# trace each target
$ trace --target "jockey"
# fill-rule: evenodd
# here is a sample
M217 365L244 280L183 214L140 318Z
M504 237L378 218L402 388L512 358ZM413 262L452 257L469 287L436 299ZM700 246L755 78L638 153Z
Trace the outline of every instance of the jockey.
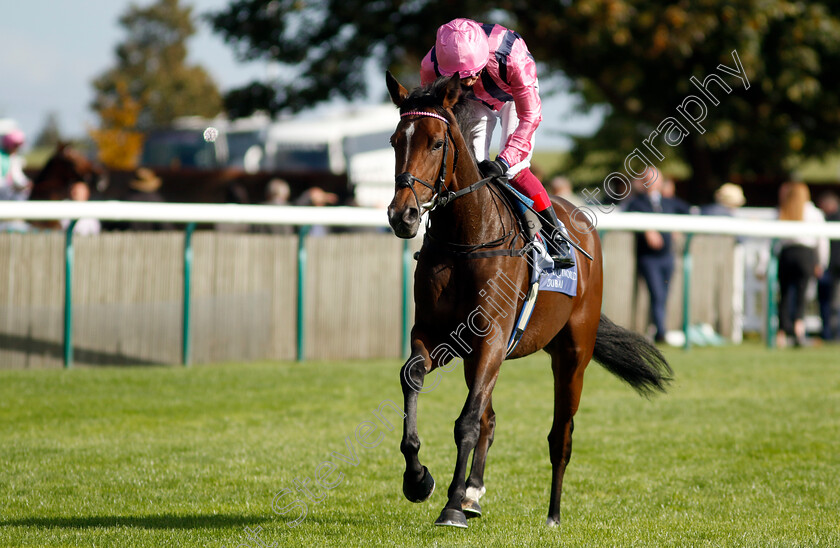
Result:
M22 131L15 129L2 137L0 144L0 200L26 200L31 190L31 183L23 171L23 160L18 151L25 141L25 137Z
M436 44L421 61L421 84L428 84L440 76L450 76L456 72L460 74L462 85L473 90L473 97L479 105L469 127L463 128L465 138L471 143L483 176L506 176L514 187L532 200L545 228L550 255L557 268L569 268L575 264L568 242L558 234L566 229L558 219L545 189L530 169L535 132L542 118L535 62L522 38L516 33L500 25L482 24L469 19L458 18L438 28ZM500 152L494 161L489 159L490 143L497 119L501 121Z

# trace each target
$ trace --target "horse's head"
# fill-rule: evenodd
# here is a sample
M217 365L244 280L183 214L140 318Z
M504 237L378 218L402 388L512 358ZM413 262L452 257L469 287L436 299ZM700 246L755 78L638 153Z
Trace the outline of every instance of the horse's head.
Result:
M435 207L445 201L455 172L458 155L452 131L456 122L451 109L459 100L461 93L460 78L456 72L451 78L442 79L409 93L390 73L386 73L387 86L393 102L400 108L401 120L391 138L396 157L395 174L395 194L388 208L389 223L399 238L413 238L418 230L422 213Z
M105 176L105 172L103 168L90 160L80 152L68 146L61 146L56 156L62 160L69 175L77 181L83 181L93 188L97 188L100 184Z

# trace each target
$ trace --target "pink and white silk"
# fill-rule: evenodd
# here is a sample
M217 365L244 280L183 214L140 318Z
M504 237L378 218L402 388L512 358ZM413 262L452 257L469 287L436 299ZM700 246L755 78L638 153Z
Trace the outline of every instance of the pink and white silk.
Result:
M508 103L514 103L518 124L506 124L510 127L510 133L502 136L503 140L499 155L512 167L520 166L516 172L529 166L533 145L533 136L542 119L541 114L541 102L539 97L536 65L523 39L516 33L500 25L483 24L482 27L487 35L490 49L490 57L483 73L473 88L476 98L497 113ZM437 65L435 48L432 48L421 63L421 83L426 84L432 82L440 75ZM512 177L516 173L509 173Z

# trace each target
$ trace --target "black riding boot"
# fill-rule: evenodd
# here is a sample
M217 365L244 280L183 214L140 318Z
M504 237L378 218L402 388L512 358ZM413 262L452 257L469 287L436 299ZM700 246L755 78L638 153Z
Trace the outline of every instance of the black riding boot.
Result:
M573 267L575 264L574 258L569 244L560 234L562 230L560 222L552 206L538 213L543 223L543 234L548 247L548 251L554 264L556 269L565 269Z

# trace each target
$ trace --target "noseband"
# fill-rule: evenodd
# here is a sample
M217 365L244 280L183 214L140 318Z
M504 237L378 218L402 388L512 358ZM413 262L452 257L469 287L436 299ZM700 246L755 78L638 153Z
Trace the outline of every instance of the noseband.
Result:
M437 179L434 185L416 177L409 172L403 172L395 177L396 189L408 188L413 192L419 210L431 211L439 206L443 207L462 194L448 190L445 183L447 171L447 160L449 143L451 140L454 146L454 141L449 120L437 113L421 111L411 111L401 114L401 117L414 116L420 116L431 117L442 121L446 124L447 132L443 147L443 157ZM416 181L434 192L428 203L420 204L414 184ZM454 147L454 155L452 171L454 172L457 167L458 157L458 148Z

